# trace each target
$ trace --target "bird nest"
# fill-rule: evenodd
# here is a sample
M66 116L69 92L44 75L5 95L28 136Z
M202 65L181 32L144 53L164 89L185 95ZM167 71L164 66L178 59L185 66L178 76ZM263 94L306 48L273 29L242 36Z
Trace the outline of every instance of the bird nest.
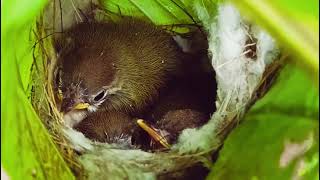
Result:
M33 73L33 96L32 101L34 108L43 121L61 153L77 178L102 179L110 178L115 179L124 179L161 178L190 176L191 169L197 171L200 166L209 168L214 160L214 156L222 145L224 140L232 129L237 125L247 110L261 97L267 92L283 63L284 56L281 55L272 38L258 27L246 22L232 6L224 4L218 6L216 15L203 15L206 7L199 5L194 8L208 36L209 48L209 56L213 67L216 73L217 87L216 111L212 116L208 123L197 129L185 129L180 135L177 143L168 151L151 153L136 149L119 149L110 144L93 142L76 132L67 131L63 125L62 118L55 102L52 88L53 74L57 59L52 43L55 34L59 33L61 28L67 29L73 23L77 21L74 16L62 20L59 15L59 6L53 1L44 11L37 22L34 33L37 39L34 50L34 54ZM112 16L98 8L94 10L95 15L104 15L101 21L110 20L118 16ZM72 136L77 136L79 142L71 142ZM83 13L80 6L76 13ZM78 154L74 149L81 150Z

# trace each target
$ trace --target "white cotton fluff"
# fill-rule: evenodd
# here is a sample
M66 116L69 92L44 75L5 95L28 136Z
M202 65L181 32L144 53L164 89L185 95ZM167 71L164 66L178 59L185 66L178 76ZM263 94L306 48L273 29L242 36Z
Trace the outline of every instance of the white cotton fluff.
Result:
M261 78L264 72L266 65L270 64L275 58L279 52L272 38L265 32L258 27L254 26L251 27L251 36L257 39L256 49L257 59L252 59L245 56L245 51L246 41L250 32L248 32L248 25L244 22L239 13L231 4L221 4L218 8L218 13L216 18L209 18L205 13L207 12L203 6L195 3L195 10L199 15L200 20L209 22L204 22L206 29L209 34L208 38L209 44L209 52L213 58L211 62L216 72L216 79L218 84L217 99L216 103L217 109L208 123L199 129L187 129L180 135L178 144L173 147L181 152L193 152L197 150L207 150L211 148L217 148L220 140L217 136L223 125L227 124L236 117L242 114Z
M75 150L79 152L88 151L93 150L93 142L89 139L84 136L83 133L77 131L72 128L66 127L62 129L63 132L65 137L67 138Z

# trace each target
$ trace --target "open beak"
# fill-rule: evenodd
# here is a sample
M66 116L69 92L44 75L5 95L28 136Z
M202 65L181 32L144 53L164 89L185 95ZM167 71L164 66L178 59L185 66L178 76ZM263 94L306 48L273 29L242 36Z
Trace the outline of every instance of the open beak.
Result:
M165 137L164 137L154 130L154 129L144 122L144 120L140 119L138 119L137 122L138 125L144 130L157 142L158 142L166 148L170 149L169 148L171 147L169 143L168 142Z
M90 105L87 103L80 103L76 104L73 108L73 109L78 110L87 109Z

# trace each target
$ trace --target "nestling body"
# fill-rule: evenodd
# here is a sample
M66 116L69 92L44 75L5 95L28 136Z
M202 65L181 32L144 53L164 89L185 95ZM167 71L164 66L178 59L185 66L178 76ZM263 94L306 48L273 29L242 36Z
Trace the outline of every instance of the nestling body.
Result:
M81 121L90 113L98 110L107 111L120 111L130 115L139 115L157 100L160 92L165 87L167 82L178 72L183 55L171 36L162 30L152 25L142 21L133 19L125 19L115 23L84 23L76 25L64 34L61 39L56 42L56 49L58 53L58 70L56 73L56 92L60 94L61 101L60 108L64 115L64 120L67 126L72 127Z
M100 111L93 113L91 113L83 120L74 127L76 130L81 132L88 138L94 141L106 143L120 145L117 147L130 148L140 148L149 149L150 140L151 140L147 133L136 124L136 119L131 117L124 113L113 111L108 112L106 111Z

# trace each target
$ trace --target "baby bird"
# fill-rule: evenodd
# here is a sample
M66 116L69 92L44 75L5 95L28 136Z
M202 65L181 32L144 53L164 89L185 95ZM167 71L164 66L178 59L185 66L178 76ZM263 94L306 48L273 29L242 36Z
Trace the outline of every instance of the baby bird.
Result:
M135 125L131 117L123 113L115 112L97 111L99 112L89 114L84 120L77 124L74 128L79 131L83 133L86 137L92 140L100 142L117 143L131 145L131 138Z
M128 149L139 148L148 149L151 139L149 135L142 129L137 124L135 119L128 115L124 113L112 111L109 112L105 111L99 111L94 113L90 113L86 118L76 125L75 125L74 129L84 134L88 138L94 141L112 144L116 144L120 147Z
M161 96L160 100L155 106L146 119L151 119L154 125L153 127L157 129L166 139L170 144L175 143L175 142L182 131L187 128L197 128L203 125L208 121L215 110L215 95L216 86L213 74L209 73L200 74L181 78L176 82L174 84L169 91L169 92Z
M120 145L127 148L133 148L138 147L144 138L148 139L147 136L144 132L135 122L133 118L126 114L119 112L112 111L110 112L103 111L99 111L94 113L91 113L83 120L74 127L77 130L81 132L88 138L95 141L100 142L112 144L112 143ZM144 133L146 136L143 137Z
M88 138L100 142L115 143L127 148L140 148L146 150L158 150L170 148L170 144L174 144L181 132L187 128L196 128L206 123L209 119L211 114L214 110L214 91L211 91L213 87L212 80L210 84L209 75L206 79L204 75L200 77L192 77L195 79L182 79L169 89L170 91L160 96L160 101L156 103L154 108L150 111L143 122L143 127L137 118L134 118L124 113L112 111L100 111L90 114L82 121L75 126L75 129L83 133ZM205 85L198 88L191 86L199 84ZM209 94L213 94L213 98L210 98ZM198 79L198 83L194 82Z
M120 111L130 115L138 115L143 112L158 99L159 94L166 85L169 80L178 72L183 54L172 37L163 30L143 21L130 18L125 18L117 22L100 23L96 22L78 24L63 34L61 38L56 41L55 46L58 56L58 66L55 75L55 89L60 99L60 109L64 114L63 118L67 126L72 127L81 121L90 113L98 110L109 111Z

